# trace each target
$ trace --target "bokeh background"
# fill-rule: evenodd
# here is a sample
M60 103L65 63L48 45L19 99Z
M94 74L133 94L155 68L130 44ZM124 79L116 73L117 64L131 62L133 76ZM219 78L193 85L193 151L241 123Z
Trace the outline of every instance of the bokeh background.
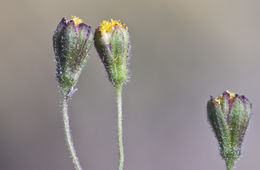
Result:
M55 79L55 68L54 55L52 47L52 35L58 23L63 16L69 18L72 14L80 17L87 23L95 27L104 19L114 18L123 21L129 28L131 36L132 46L130 65L131 75L131 80L125 87L123 92L124 140L126 157L125 170L218 170L225 169L224 161L220 158L216 140L207 121L206 112L206 103L210 95L216 96L227 90L246 95L253 103L253 114L243 149L243 155L236 165L236 170L259 170L260 134L260 104L260 66L260 47L260 0L146 0L13 0L1 0L0 61L0 170L72 170L73 166L65 144L62 118L59 108L59 96ZM116 113L115 90L106 78L106 74L94 48L92 48L88 63L81 76L77 86L79 90L73 97L70 108L71 124L74 142L82 165L85 170L113 170L117 169L118 158L116 136Z

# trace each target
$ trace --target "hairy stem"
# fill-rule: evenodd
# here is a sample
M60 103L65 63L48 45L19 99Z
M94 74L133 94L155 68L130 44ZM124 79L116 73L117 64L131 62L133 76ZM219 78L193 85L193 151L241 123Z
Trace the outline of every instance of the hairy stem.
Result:
M118 113L118 138L119 154L119 158L120 156L119 162L119 166L118 170L123 170L124 162L124 158L123 141L123 136L122 132L123 134L122 121L122 86L121 84L116 86L117 101Z
M232 170L233 169L234 161L233 160L229 160L226 162L226 166L227 170Z
M68 100L64 97L62 101L62 108L63 118L65 133L65 137L68 149L70 153L70 155L72 159L74 166L76 170L82 170L81 166L79 162L79 160L76 154L76 149L75 151L74 145L72 139L70 128L69 122L68 107Z

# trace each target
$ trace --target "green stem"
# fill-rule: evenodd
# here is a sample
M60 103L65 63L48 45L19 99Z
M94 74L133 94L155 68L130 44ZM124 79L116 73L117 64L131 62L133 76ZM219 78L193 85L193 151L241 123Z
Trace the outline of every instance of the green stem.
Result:
M234 162L235 161L231 160L226 162L226 166L227 170L232 170L233 168Z
M80 170L82 169L81 167L77 156L76 153L73 143L71 134L69 122L68 107L68 100L64 96L62 103L62 109L64 125L65 133L65 137L67 144L68 149L70 153L70 155L73 161L74 166L76 170Z
M122 121L122 86L121 84L116 86L117 101L118 113L118 137L119 153L119 158L120 156L119 162L119 166L118 170L123 170L124 162L124 158L123 141L123 136L122 132L123 134Z

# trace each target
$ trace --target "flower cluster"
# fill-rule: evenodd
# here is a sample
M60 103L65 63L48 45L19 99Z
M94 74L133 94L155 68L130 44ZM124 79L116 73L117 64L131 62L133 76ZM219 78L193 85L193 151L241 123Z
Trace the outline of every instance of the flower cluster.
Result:
M119 21L111 19L111 21L103 21L93 34L91 27L85 24L82 20L77 17L73 16L70 20L63 18L58 25L53 37L53 47L56 58L56 79L57 79L62 97L62 108L65 132L66 140L74 165L75 169L81 170L81 166L74 147L70 132L68 109L68 101L75 91L76 91L75 86L83 69L86 64L88 57L88 53L94 41L96 49L107 71L109 79L116 88L118 101L118 140L120 156L119 166L119 170L123 170L124 154L123 149L122 126L122 104L121 98L122 88L122 84L126 82L128 78L128 72L127 68L129 56L129 33L127 27Z

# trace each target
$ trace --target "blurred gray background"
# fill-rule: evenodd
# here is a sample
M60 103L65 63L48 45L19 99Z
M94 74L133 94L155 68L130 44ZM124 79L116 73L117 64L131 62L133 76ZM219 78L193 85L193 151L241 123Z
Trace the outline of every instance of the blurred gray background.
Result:
M54 53L52 47L52 35L62 17L78 16L90 25L96 28L103 19L121 19L129 28L131 36L132 46L130 65L131 75L131 80L125 87L123 93L124 139L126 159L125 170L225 170L224 161L220 158L216 139L207 121L206 114L206 103L210 95L217 96L225 90L229 90L247 96L253 104L253 114L243 149L243 155L236 165L236 170L259 170L260 134L260 115L260 84L260 57L260 30L260 0L146 0L36 0L1 0L0 61L0 170L72 170L73 166L65 144L62 118L59 108L59 95L57 91L57 84L54 77L55 73ZM83 71L77 86L79 90L73 97L70 108L71 124L74 142L84 170L116 170L118 161L116 135L116 113L115 90L108 81L102 64L93 47L87 66Z

